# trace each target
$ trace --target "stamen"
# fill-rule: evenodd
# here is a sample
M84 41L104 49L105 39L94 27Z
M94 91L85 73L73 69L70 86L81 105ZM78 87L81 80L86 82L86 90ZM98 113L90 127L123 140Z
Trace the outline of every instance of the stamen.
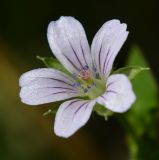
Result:
M87 85L87 88L90 89L91 87L91 85Z
M72 75L73 78L76 78L77 76L76 72L75 74L74 72Z
M91 87L95 86L97 85L93 82L92 84L91 82Z
M83 67L83 70L88 70L89 68L87 65Z
M99 77L99 73L96 73L95 77L98 79Z
M89 92L89 90L90 90L94 87L96 87L96 85L94 81L94 77L95 79L99 79L99 73L95 72L97 71L94 65L92 68L92 70L89 69L89 66L85 65L87 66L85 66L77 73L73 73L72 76L76 81L73 85L73 87L76 87L80 89L78 90L82 90L85 93Z
M96 71L97 70L95 66L92 67L92 68L95 73Z
M90 79L91 77L91 71L90 71L88 66L84 66L80 72L79 71L79 76L82 80L86 80L86 81Z
M81 85L80 82L75 82L73 85L73 87L79 87Z
M88 91L88 89L86 88L84 88L84 93L87 93Z

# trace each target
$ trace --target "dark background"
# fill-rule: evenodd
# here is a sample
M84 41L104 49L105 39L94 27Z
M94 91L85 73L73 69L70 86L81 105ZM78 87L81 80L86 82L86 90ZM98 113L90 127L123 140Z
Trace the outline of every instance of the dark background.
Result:
M5 160L17 160L22 159L26 160L53 159L78 159L91 159L124 160L128 159L128 154L126 146L126 141L123 129L113 117L109 121L105 121L100 117L93 114L91 119L86 126L69 139L66 140L56 137L52 131L52 117L42 117L42 113L47 110L49 105L33 108L20 103L19 95L18 78L22 73L35 68L44 66L36 59L36 55L47 56L53 56L48 45L46 34L47 27L49 22L57 19L61 16L73 16L82 23L86 31L88 39L91 45L92 38L103 23L108 20L116 18L128 24L128 29L130 32L129 37L116 60L116 66L123 66L130 48L133 44L137 44L141 49L150 65L156 79L159 83L159 9L158 0L115 0L111 1L106 0L101 1L97 0L77 1L44 0L44 1L5 0L0 2L0 81L1 85L0 102L0 159Z

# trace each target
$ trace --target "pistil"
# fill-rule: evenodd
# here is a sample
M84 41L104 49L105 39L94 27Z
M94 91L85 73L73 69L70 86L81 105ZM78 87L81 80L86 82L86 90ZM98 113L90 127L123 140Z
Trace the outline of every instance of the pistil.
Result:
M104 83L102 83L102 79L101 81L99 74L94 66L91 70L88 66L84 66L79 72L80 73L73 74L73 78L77 81L72 85L77 88L83 93L87 96L91 98L98 95L100 93L104 91L105 87ZM92 92L94 93L91 93Z

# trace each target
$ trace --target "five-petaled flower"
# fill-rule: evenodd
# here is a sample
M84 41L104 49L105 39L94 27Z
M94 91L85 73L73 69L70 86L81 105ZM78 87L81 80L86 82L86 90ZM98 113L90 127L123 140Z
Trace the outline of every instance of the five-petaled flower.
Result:
M111 20L105 23L100 29L95 36L92 43L91 48L90 48L83 28L80 22L72 17L61 17L59 20L51 22L48 27L47 34L49 44L55 56L72 75L72 77L52 68L42 68L33 70L23 74L20 78L20 84L21 88L20 95L22 102L31 105L35 105L58 101L71 98L76 97L61 104L56 114L54 128L55 134L59 136L67 138L77 131L81 127L87 122L96 103L98 103L104 106L108 109L114 112L119 112L121 113L127 111L135 100L135 96L129 79L123 74L110 74L114 60L117 54L128 36L127 25L117 20Z

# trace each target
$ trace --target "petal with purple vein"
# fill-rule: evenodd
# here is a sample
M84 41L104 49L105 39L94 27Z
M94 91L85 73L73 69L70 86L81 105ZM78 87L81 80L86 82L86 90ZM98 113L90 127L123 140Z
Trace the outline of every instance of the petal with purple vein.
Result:
M125 75L121 74L115 74L108 77L106 84L106 92L101 96L97 98L97 102L102 105L109 109L110 110L114 112L122 112L120 113L127 111L131 106L134 102L136 98L134 92L133 92L131 84L129 80Z
M58 101L74 97L80 96L79 92L74 86L73 88L74 80L63 73L59 71L52 69L42 68L44 69L38 69L27 72L22 75L19 81L21 87L20 95L22 102L27 103L25 104L36 105L41 104Z
M65 137L66 138L72 135L73 134L87 122L91 114L93 107L95 104L96 103L95 100L89 101L90 100L85 100L75 99L73 100L67 101L62 104L58 110L55 119L55 123L54 128L55 134L61 137Z
M99 29L99 30L95 36L92 43L91 50L92 56L96 65L98 72L102 74L103 75L104 73L107 77L108 76L112 68L112 65L117 54L121 47L125 41L127 37L128 33L126 30L127 27L126 24L122 24L119 20L111 20L107 22ZM108 61L110 61L109 63L108 65Z
M82 27L81 23L72 17L61 17L58 21L53 21L49 24L47 34L49 44L52 51L57 58L71 73L75 73L79 71L80 69L86 65L91 67L91 59L90 50L83 26Z

